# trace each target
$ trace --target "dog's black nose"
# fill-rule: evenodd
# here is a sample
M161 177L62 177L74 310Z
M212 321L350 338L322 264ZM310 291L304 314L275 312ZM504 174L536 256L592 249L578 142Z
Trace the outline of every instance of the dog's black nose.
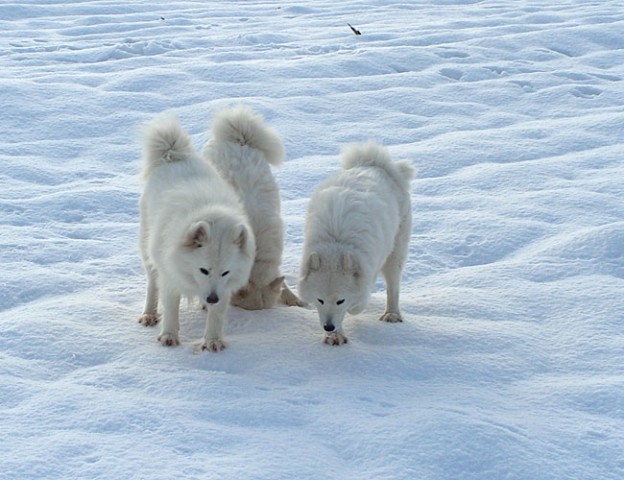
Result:
M215 304L219 302L219 298L217 294L213 292L206 298L206 302L209 304Z
M333 332L335 330L335 326L333 324L329 323L327 325L326 323L323 327L326 332Z

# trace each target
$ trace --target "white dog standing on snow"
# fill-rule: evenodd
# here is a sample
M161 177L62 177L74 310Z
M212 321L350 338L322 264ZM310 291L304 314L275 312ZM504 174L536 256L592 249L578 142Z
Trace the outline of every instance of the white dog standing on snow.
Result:
M387 322L402 322L399 306L399 293L402 270L406 260L411 232L411 218L410 181L414 172L408 161L393 162L385 149L372 141L348 147L343 154L342 169L321 183L310 200L306 221L299 293L302 299L316 306L321 324L326 333L325 344L340 345L347 342L342 326L345 313L358 314L366 307L379 271L383 273L386 283L387 295L386 310L380 319Z
M262 116L247 107L241 106L222 110L216 117L212 126L212 138L203 148L203 156L212 164L222 177L237 193L243 203L255 236L256 246L255 262L251 272L249 284L232 296L232 304L250 310L267 309L273 307L279 297L286 305L302 305L301 301L289 290L280 271L282 259L284 228L280 213L280 198L279 189L271 171L270 165L277 166L281 164L284 154L283 143L278 133L272 128L266 125Z
M140 247L148 279L145 309L139 320L143 325L155 325L159 319L157 311L160 296L163 310L159 341L166 346L179 345L179 306L181 297L199 298L208 311L202 349L217 352L224 348L223 335L225 317L232 293L247 284L254 260L255 239L244 210L235 192L227 185L210 165L195 153L190 138L182 129L177 119L164 117L145 125L143 150L144 160L143 175L145 186L140 202Z

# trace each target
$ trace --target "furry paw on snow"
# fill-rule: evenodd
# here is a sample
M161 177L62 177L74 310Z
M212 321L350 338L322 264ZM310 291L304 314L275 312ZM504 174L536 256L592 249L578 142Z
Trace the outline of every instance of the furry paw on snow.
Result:
M162 334L158 337L158 341L164 346L176 346L180 344L179 340L177 336L169 333L164 333L166 334Z
M212 339L208 341L205 341L201 346L202 350L206 351L207 350L212 352L217 353L221 351L226 348L226 345L222 340L218 339Z
M401 314L391 312L387 313L386 313L380 317L380 321L383 321L389 323L398 323L403 321L403 320L400 315Z
M147 326L152 326L156 325L159 321L161 317L157 314L144 314L139 317L139 318L138 322L142 325Z
M307 304L304 302L288 288L288 287L284 282L280 295L280 300L284 305L288 306L292 306L303 307Z
M337 346L348 343L348 339L344 334L338 333L333 333L325 336L324 341L325 345L326 344L334 346Z

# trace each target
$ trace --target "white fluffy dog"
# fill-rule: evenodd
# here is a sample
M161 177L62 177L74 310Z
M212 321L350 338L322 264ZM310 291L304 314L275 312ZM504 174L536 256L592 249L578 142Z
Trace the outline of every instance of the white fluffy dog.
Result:
M232 304L250 310L266 309L273 307L279 296L286 305L302 305L301 301L289 290L280 271L280 267L282 259L284 228L280 213L280 198L279 189L271 171L270 165L277 166L281 164L284 154L284 148L279 134L272 128L266 125L261 115L244 106L222 110L216 117L212 126L212 138L203 148L203 156L212 164L222 177L236 191L243 203L256 239L255 262L251 272L249 283L232 296Z
M160 295L162 306L162 322L159 340L164 346L179 345L179 305L181 297L199 298L208 311L202 349L217 352L224 348L223 333L225 318L232 293L247 284L254 259L255 249L254 235L238 196L221 178L212 167L195 153L190 138L182 129L177 119L163 117L145 125L143 152L144 160L143 175L145 186L140 201L140 248L148 279L145 309L139 320L143 325L155 325L158 321L157 309Z
M402 322L399 306L399 293L402 270L406 260L411 232L411 219L410 182L414 171L407 161L393 162L385 149L372 141L348 147L343 154L342 169L321 183L310 200L305 227L305 236L299 290L302 299L316 306L321 324L326 333L325 344L340 345L348 341L341 326L346 313L358 314L366 307L378 273L382 272L386 281L387 293L386 311L380 319L387 322Z

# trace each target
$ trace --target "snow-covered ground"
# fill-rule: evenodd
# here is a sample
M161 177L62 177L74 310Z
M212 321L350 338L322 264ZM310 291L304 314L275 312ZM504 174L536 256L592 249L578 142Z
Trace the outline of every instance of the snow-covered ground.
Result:
M620 1L375 0L255 1L99 1L14 0L0 4L0 467L2 479L401 479L546 479L621 480L624 476L624 4ZM177 114L199 149L208 138L208 127L217 109L241 101L260 111L284 138L288 159L277 172L287 230L283 269L291 286L296 284L307 198L327 173L337 168L342 146L371 138L387 145L393 157L410 159L419 172L412 191L414 222L410 254L402 284L403 325L377 322L386 297L382 280L366 312L344 323L351 343L340 347L325 346L314 310L281 307L256 313L232 308L226 334L230 347L220 354L196 353L191 345L203 330L203 314L190 306L182 308L182 347L164 348L156 340L157 330L138 325L146 283L137 249L140 152L137 127L165 109Z

